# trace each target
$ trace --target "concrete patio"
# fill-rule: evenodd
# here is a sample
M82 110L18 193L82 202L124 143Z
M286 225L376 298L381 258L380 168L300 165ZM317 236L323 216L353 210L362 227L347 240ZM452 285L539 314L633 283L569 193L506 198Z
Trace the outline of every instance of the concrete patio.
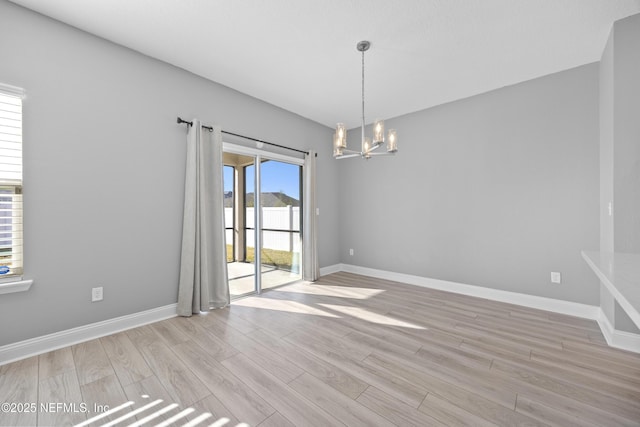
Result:
M250 293L255 291L255 264L244 262L227 262L230 292L232 298ZM278 269L272 266L263 265L261 270L262 278L262 290L267 289L301 280L301 274L285 270Z

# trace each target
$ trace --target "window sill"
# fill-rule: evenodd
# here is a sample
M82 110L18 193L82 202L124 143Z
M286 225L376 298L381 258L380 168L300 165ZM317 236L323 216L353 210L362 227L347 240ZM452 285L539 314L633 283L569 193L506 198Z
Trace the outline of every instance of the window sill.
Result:
M33 280L17 280L17 277L15 281L11 281L0 283L0 294L3 294L19 292L28 291L33 283Z

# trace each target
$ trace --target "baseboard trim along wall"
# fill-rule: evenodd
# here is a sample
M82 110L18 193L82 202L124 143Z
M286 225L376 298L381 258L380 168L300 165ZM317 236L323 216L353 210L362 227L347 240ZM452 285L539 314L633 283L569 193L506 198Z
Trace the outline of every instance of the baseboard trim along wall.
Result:
M609 346L613 347L638 353L640 353L640 335L633 333L617 330L613 326L602 310L601 309L597 321L604 336Z
M375 269L347 264L338 264L320 269L322 275L338 272L346 272L409 284L421 287L440 290L523 306L597 321L608 344L613 347L640 353L640 335L615 330L599 307L567 301L507 291L418 276Z
M343 271L343 264L336 264L329 266L320 268L320 276L323 276Z
M164 306L91 324L90 324L30 339L0 347L0 365L51 351L93 339L109 335L125 330L177 316L177 303Z

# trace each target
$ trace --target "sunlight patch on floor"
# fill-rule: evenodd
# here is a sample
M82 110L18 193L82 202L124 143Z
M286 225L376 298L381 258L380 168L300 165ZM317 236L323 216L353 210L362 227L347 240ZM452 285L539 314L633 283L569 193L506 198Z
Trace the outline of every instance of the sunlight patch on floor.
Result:
M145 411L150 408L159 404L163 402L163 399L158 399L140 408L134 410L110 422L103 425L103 427L109 427L114 426L123 421L129 418L134 417L138 414Z
M189 414L195 412L195 408L188 408L184 410L164 421L160 423L155 425L155 427L165 427L173 425L177 421L185 417ZM196 426L202 421L211 417L212 415L209 413L203 413L190 422L183 425L183 427L190 426Z
M83 422L76 425L75 427L83 427L103 418L105 418L112 414L117 412L130 406L136 404L132 400L122 404L105 412L99 414Z
M289 286L285 286L274 290L280 292L294 292L304 294L356 299L369 299L386 291L381 289L350 287L327 285L317 285L307 282L302 283L297 283Z
M365 321L384 325L404 327L407 328L425 330L427 328L407 322L385 315L373 312L359 307L325 304L320 303L319 305L328 309L342 313Z
M255 308L300 314L304 314L335 318L339 318L340 316L318 309L302 303L287 300L279 301L281 300L253 297L249 297L232 302L234 306L239 307Z
M124 425L131 427L153 426L160 427L166 427L172 425L187 416L196 412L194 408L190 407L185 409L165 420L158 422L157 418L179 407L177 403L167 404L159 409L152 408L164 402L162 399L158 399L141 407L125 413L121 416L113 420L101 425L104 427L110 427ZM102 419L129 409L135 402L129 401L125 403L95 416L75 426L76 427L83 427L96 422ZM214 416L208 412L204 412L182 425L184 427L189 427L204 426L204 422ZM229 425L231 419L224 417L220 417L212 423L210 419L206 424L209 427L221 427ZM132 423L125 421L149 410L155 410L142 418ZM235 425L235 427L249 427L248 424L242 422ZM142 395L143 399L149 399L149 395Z

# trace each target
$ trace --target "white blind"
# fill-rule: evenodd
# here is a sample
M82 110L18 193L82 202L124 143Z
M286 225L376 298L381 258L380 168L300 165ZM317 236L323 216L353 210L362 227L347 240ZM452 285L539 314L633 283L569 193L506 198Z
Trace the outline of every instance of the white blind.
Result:
M23 223L22 194L22 97L15 94L11 91L5 91L0 85L0 278L8 276L22 274Z

